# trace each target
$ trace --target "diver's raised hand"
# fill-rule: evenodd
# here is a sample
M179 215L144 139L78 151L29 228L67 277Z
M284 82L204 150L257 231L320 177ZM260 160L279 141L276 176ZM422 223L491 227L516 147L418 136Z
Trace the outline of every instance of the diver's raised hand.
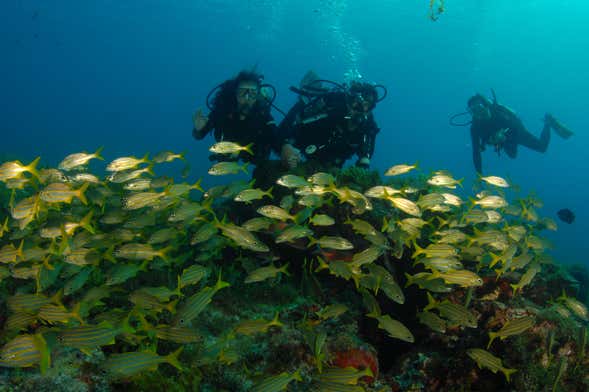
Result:
M281 151L281 159L283 163L287 168L291 170L297 167L300 162L301 162L302 158L300 151L296 148L290 144L283 144Z
M198 131L201 131L206 125L208 121L208 117L204 115L203 115L202 111L199 107L193 116L193 121L194 129Z

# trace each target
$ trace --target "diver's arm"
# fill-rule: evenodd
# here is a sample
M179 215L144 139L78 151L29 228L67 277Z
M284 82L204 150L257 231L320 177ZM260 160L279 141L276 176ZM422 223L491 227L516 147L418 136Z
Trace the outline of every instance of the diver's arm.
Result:
M482 174L482 162L481 151L480 138L475 128L471 125L471 141L473 157L474 166L477 173Z
M269 140L261 141L264 143L268 143L273 151L279 155L282 144L284 138L280 130L271 114L267 113L264 117L264 126L267 130L263 134L268 136Z
M370 163L370 160L374 152L376 135L380 130L373 119L374 118L370 118L369 125L367 132L365 133L363 143L359 146L358 155L359 160L356 164L359 166L368 167Z
M295 137L295 129L297 125L297 118L302 112L305 106L303 102L299 100L288 112L279 125L277 131L278 139L284 141L288 140L292 141Z

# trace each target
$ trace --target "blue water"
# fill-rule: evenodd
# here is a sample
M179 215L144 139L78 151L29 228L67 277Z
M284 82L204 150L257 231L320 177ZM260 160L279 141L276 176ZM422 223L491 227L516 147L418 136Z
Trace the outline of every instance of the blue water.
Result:
M547 234L555 244L554 256L563 263L587 263L589 218L586 206L589 189L586 158L589 147L585 116L589 77L587 3L582 1L446 0L447 11L434 23L427 18L428 1L382 0L209 0L61 1L4 0L0 17L0 153L10 153L26 160L41 154L45 163L55 165L68 153L105 146L105 158L111 159L121 155L155 153L163 149L186 152L192 167L191 180L203 176L206 185L213 183L206 173L209 142L195 142L191 136L191 115L196 108L204 106L204 98L212 87L243 69L256 66L278 90L277 105L286 111L296 98L288 89L310 68L325 78L342 81L346 73L359 73L367 80L387 85L390 94L374 111L381 129L372 166L382 171L393 164L419 161L422 170L448 169L457 177L464 177L468 192L474 178L468 129L448 126L448 116L464 110L466 99L477 91L487 94L494 87L501 102L515 109L531 132L539 134L544 113L548 110L577 132L566 142L554 135L546 155L520 149L517 161L487 151L482 158L485 172L510 178L525 194L533 192L546 203L540 214L556 219L556 210L567 206L578 215L574 225L561 224L558 232Z

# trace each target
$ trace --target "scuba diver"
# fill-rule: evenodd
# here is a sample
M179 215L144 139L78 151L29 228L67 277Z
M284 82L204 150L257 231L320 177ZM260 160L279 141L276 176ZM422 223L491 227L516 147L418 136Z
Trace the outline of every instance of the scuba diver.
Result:
M291 87L290 89L299 95L299 100L290 110L279 126L285 140L282 150L282 157L292 170L300 161L299 150L306 157L307 161L313 161L321 165L340 167L355 153L358 157L357 166L365 168L369 167L375 144L375 138L379 130L372 113L376 104L386 96L386 90L383 86L355 81L348 86L325 80L319 79L315 73L311 71L304 76L300 88ZM330 89L323 87L323 83L332 84L336 88ZM376 88L382 88L385 92L380 98Z
M494 91L492 91L493 98L492 102L486 97L481 94L474 95L467 101L468 112L457 114L450 119L450 124L456 126L464 126L470 124L471 137L474 165L477 172L482 174L482 160L481 153L487 145L493 146L498 155L503 149L510 158L516 158L519 144L532 150L544 153L550 141L551 129L555 131L560 137L567 139L574 133L547 112L544 118L544 126L539 138L527 131L527 130L521 121L513 111L504 105L498 104ZM462 124L453 122L455 118L469 113L472 117L472 122Z
M227 80L216 87L208 94L206 102L211 114L204 116L199 108L193 116L193 137L198 140L202 139L214 129L215 141L230 141L245 146L253 142L252 155L244 151L231 156L214 154L209 157L210 161L229 160L241 160L259 165L268 159L272 150L279 151L279 141L276 124L270 112L276 94L274 88L270 85L262 83L263 76L253 71L241 71L235 78ZM269 88L275 94L270 100L265 93ZM216 90L216 94L211 105L210 97Z

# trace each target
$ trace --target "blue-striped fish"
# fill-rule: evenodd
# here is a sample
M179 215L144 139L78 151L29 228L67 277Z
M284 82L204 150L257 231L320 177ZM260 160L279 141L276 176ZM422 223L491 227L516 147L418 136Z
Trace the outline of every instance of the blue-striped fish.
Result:
M201 265L197 264L193 264L193 265L183 270L182 275L178 279L178 285L179 289L183 288L190 285L195 285L208 275L211 271L209 269Z
M8 220L8 215L5 219L4 223L0 226L0 238L2 238L4 234L8 232L9 231Z
M62 294L62 291L58 291L53 297L48 297L44 295L40 294L16 294L8 298L7 301L8 308L13 312L17 312L22 311L30 313L36 313L43 305L51 303L56 304L60 304Z
M157 298L161 302L168 302L170 298L175 295L181 297L182 294L179 288L172 290L167 287L163 286L157 287L143 287L135 291L138 292L143 292L147 294L151 295Z
M183 349L183 346L174 352L166 356L161 356L156 353L147 351L131 352L111 355L106 362L106 369L111 372L114 376L123 377L130 377L145 371L157 369L158 365L162 363L168 363L179 370L183 370L178 358Z
M378 327L386 331L391 338L399 339L411 343L415 342L414 337L408 328L400 322L391 318L389 315L379 315L374 317L378 322Z
M109 271L107 275L106 285L109 286L116 285L124 282L131 278L135 277L139 271L146 271L148 260L145 260L141 265L131 264L118 264L113 267Z
M264 333L272 326L283 326L283 323L280 322L278 318L280 313L276 313L275 317L270 321L264 319L248 320L240 322L235 328L235 332L240 334L247 335L252 335L258 333Z
M109 345L115 344L115 337L122 333L128 333L132 334L136 332L128 323L128 319L125 320L120 328L114 327L109 323L104 321L97 325L88 325L61 329L57 336L57 341L65 346L75 348L87 353L96 348Z
M0 349L0 366L7 367L33 367L39 365L42 374L46 371L50 365L50 354L45 340L41 334L30 335L24 334L18 336L10 341Z
M511 375L518 370L504 367L500 358L496 357L487 351L477 348L473 348L471 349L467 350L467 355L473 359L482 370L483 367L490 370L494 373L500 371L504 374L507 381L509 384Z
M320 382L324 383L328 383L347 384L356 385L359 379L366 376L373 377L373 373L369 366L362 370L359 370L353 367L347 367L345 368L329 368L324 371L320 376Z
M116 250L115 255L117 257L133 260L151 260L157 257L161 257L165 262L169 261L167 256L167 252L173 248L168 247L161 249L153 249L150 244L134 243L129 243L120 247Z
M10 315L6 320L4 327L5 331L12 332L18 332L26 328L32 324L38 317L34 314L23 312L17 312Z
M138 290L133 292L129 296L129 301L135 305L137 309L143 310L156 315L160 313L164 310L166 310L171 313L175 313L175 308L178 301L179 300L175 300L168 303L163 303L156 297L147 293Z
M20 244L17 249L12 243L3 246L0 250L0 263L9 264L13 264L17 262L17 258L21 259L24 257L23 252L23 248L24 240L21 240Z
M277 392L285 390L289 383L295 380L301 382L302 378L299 370L298 370L291 374L284 372L278 375L268 377L263 380L259 383L253 386L251 390L253 392Z
M56 305L54 304L46 304L42 306L39 310L38 317L39 318L49 323L49 324L62 323L66 324L73 319L78 320L81 324L85 324L79 313L80 303L78 303L71 312L63 305L61 304Z
M212 298L217 292L223 288L230 286L230 284L221 280L221 276L220 273L217 282L214 287L209 286L205 287L195 294L187 299L180 307L176 314L174 321L174 326L183 326L187 325L203 311L207 305L211 302Z
M319 385L319 391L324 392L365 392L366 390L365 388L359 385L345 384L338 383L334 382L321 382Z
M287 271L288 262L281 267L277 267L272 264L269 266L262 267L255 270L248 274L244 281L246 284L264 281L264 280L276 277L279 273L283 273L289 275Z

